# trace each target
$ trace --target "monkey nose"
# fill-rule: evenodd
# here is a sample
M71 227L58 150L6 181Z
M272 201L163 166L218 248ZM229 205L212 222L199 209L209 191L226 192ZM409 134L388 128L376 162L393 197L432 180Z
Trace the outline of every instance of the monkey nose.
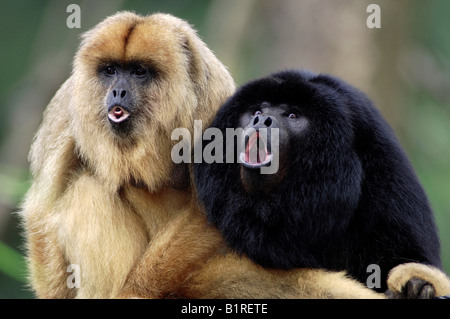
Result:
M108 116L109 120L115 123L120 123L127 119L129 117L130 113L126 110L120 106L116 106L112 107L108 114Z

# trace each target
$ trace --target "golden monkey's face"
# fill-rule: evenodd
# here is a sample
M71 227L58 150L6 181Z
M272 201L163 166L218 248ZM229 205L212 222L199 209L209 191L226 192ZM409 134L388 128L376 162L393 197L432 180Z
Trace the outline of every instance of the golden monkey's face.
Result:
M145 105L145 92L148 90L149 82L155 78L156 73L148 66L139 62L129 63L122 65L110 62L104 66L100 66L99 71L99 77L107 88L106 93L105 107L107 111L107 114L112 130L118 134L127 134L132 130L134 118L139 116L140 105Z
M140 16L130 13L110 17L93 29L85 34L74 64L74 73L82 76L76 83L85 94L77 97L77 115L85 119L90 119L91 129L109 131L109 137L124 144L139 138L155 138L157 133L166 132L168 137L173 128L190 124L181 122L191 121L198 101L192 77L191 60L192 55L189 51L187 30L193 33L183 21L167 15Z
M138 181L152 191L170 180L173 163L171 159L171 148L178 142L171 139L171 134L174 129L181 127L192 131L195 118L209 123L221 103L234 91L234 82L226 69L199 38L194 30L184 21L170 15L160 14L141 16L128 12L122 12L108 18L83 35L80 47L75 57L72 75L67 87L70 92L69 102L64 102L68 110L77 154L93 173L102 177L114 190L131 180Z

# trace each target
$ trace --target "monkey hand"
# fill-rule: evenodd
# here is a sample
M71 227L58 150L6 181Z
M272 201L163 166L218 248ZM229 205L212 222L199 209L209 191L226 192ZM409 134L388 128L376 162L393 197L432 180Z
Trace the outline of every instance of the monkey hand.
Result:
M391 270L387 282L388 286L387 297L391 299L430 299L438 297L443 297L450 294L450 279L447 275L437 268L423 264L417 263L407 263L399 265Z

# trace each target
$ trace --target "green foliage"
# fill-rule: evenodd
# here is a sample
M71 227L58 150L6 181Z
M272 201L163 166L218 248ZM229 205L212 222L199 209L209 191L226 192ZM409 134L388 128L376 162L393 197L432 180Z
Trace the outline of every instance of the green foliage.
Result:
M29 188L30 184L28 181L28 170L18 169L13 167L9 167L4 165L0 165L0 202L8 205L14 207L21 199Z
M20 282L24 283L26 282L25 277L25 262L24 257L15 250L8 246L4 243L0 241L0 271L9 276L15 279Z

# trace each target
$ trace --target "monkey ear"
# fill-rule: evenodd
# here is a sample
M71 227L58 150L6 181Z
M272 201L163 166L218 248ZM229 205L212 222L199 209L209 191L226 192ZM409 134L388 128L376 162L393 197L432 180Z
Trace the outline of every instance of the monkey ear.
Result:
M185 57L187 58L188 68L188 73L192 82L197 86L201 85L202 77L201 78L202 73L206 67L206 66L203 60L202 53L198 49L192 42L195 41L195 37L191 36L189 32L185 30L184 33L184 37L181 42L181 46ZM192 32L196 32L193 29Z
M202 119L204 127L209 126L219 106L223 104L227 98L233 94L235 90L235 84L233 79L225 67L212 52L189 25L186 23L181 26L179 32L183 34L182 48L188 60L188 70L190 78L195 87L195 92L199 93L197 96L198 103L195 116L195 119Z

